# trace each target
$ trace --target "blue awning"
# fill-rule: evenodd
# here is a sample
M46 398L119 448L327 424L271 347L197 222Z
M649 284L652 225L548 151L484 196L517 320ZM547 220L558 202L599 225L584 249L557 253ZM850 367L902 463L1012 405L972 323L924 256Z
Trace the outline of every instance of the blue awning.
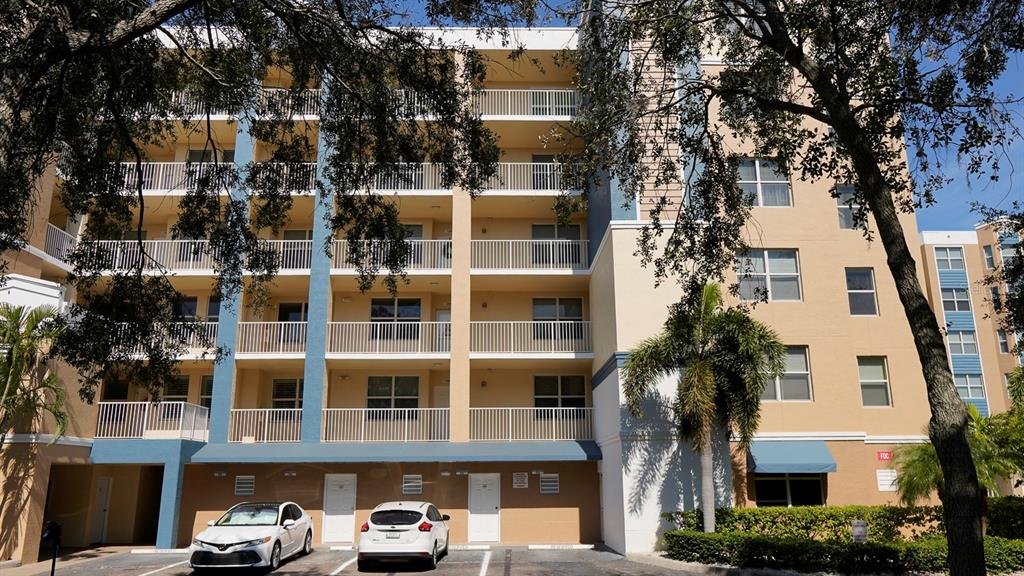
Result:
M755 441L750 444L751 470L757 473L827 473L836 471L836 463L824 441L816 440L787 440L783 441Z

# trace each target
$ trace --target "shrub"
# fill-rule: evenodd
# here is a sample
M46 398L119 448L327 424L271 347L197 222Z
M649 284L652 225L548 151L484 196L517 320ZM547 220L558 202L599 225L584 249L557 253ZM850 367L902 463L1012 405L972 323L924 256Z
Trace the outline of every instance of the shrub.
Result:
M988 519L987 532L989 536L997 536L1005 538L1024 538L1024 497L1002 497L990 498L988 504Z
M819 541L796 538L780 538L738 533L718 533L708 534L687 530L668 531L664 537L667 556L672 559L710 564L722 564L748 568L765 568L798 570L804 572L831 572L847 574L868 573L946 572L946 544L943 538L928 538L912 542L872 542L857 544L835 540ZM990 537L985 542L986 564L989 573L1007 573L1024 569L1024 541Z

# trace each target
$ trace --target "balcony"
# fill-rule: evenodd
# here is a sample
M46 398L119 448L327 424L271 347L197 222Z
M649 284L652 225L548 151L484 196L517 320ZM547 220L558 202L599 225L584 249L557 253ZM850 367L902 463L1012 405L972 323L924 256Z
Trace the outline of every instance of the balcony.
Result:
M534 441L539 440L564 441L593 440L592 423L592 408L470 408L470 439L476 441Z
M449 408L386 409L340 408L329 408L323 410L321 441L326 442L402 442L447 441L449 437Z
M99 439L181 439L206 442L209 418L208 408L180 401L148 402L98 402L97 427L95 437Z
M195 188L200 178L213 175L217 169L230 174L236 169L232 162L212 163L160 161L158 162L142 162L137 165L133 161L115 164L115 177L121 181L126 193L134 193L140 186L143 195L183 195L190 189ZM282 163L260 163L259 167L265 172L274 172L275 181L282 182L284 186L294 194L313 194L316 189L316 163L306 163L290 165ZM220 192L227 195L226 188Z
M320 103L320 89L307 89L300 92L298 96L291 95L288 90L275 88L263 88L258 105L262 113L271 112L280 115L298 117L318 116ZM183 108L183 117L194 119L204 116L206 112L204 104L192 94L184 91L177 91L172 94L172 103ZM237 116L238 110L226 107L214 107L209 112L211 116L227 118Z
M586 272L589 268L589 243L585 240L473 240L471 244L471 266L474 273L504 273L508 272L523 273L547 273Z
M238 326L237 355L275 356L303 358L305 354L307 335L307 322L240 322Z
M513 358L517 357L540 358L591 358L593 354L591 334L591 323L587 321L472 321L470 328L470 352L472 358Z
M199 240L146 240L141 242L133 240L100 240L87 243L86 250L89 258L94 258L99 268L107 270L121 270L133 268L141 265L142 269L150 271L165 270L177 272L198 271L202 274L213 274L214 258L210 251L208 242Z
M312 256L312 240L264 240L264 246L273 250L277 253L277 262L279 271L305 270L309 270Z
M266 443L299 442L301 438L302 409L231 409L228 443Z
M44 244L44 252L48 255L65 264L69 262L70 256L75 247L76 242L75 237L50 223L47 223L47 229Z
M473 100L474 111L485 119L491 118L500 119L550 119L569 120L578 113L578 93L571 89L485 89L474 95Z
M398 248L394 243L387 241L365 241L354 243L347 240L335 240L333 244L333 259L332 268L337 273L344 272L355 273L357 269L353 262L357 255L362 255L365 268L382 269L390 251ZM404 261L404 270L411 273L451 273L451 240L407 240L409 252Z
M184 347L185 351L178 358L197 358L214 353L218 331L218 322L182 322L170 324L166 339L161 339L156 346L166 346L166 342L173 340L176 344ZM131 354L141 357L145 352L145 348L139 343L132 349ZM205 341L214 345L209 348L204 345Z
M484 194L503 195L556 196L564 192L579 194L583 187L577 182L563 181L562 174L562 167L559 163L507 162L499 162L496 174L483 183Z
M450 322L331 322L328 326L327 354L334 357L346 357L365 358L407 356L418 358L447 358L450 351L451 331Z

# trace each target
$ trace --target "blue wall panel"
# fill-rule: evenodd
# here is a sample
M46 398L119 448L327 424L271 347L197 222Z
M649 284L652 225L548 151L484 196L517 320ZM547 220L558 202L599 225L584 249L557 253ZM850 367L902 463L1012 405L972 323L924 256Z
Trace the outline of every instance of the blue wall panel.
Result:
M952 369L954 374L982 374L982 369L981 360L979 355L953 354L951 358Z
M973 399L965 399L964 402L976 406L979 412L982 417L987 417L989 414L989 409L987 399L981 398L975 398Z
M956 330L971 331L975 330L975 323L972 311L956 311L952 312L948 311L944 313L945 319L945 326L947 330L956 331Z
M940 287L945 288L964 288L968 287L968 280L966 271L962 270L939 270L938 273Z

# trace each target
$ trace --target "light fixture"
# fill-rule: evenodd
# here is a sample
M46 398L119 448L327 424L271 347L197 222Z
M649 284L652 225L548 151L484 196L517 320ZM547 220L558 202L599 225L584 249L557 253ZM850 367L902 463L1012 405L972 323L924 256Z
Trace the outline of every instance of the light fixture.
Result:
M535 469L530 472L534 475L540 475L544 474L544 471L541 469Z
M487 382L486 380L482 380L481 383L481 387L487 387Z
M225 477L227 476L227 472L222 470L218 470L213 473L214 478L215 477L219 477L217 478Z
M350 303L353 301L352 297L348 296L344 296L341 298L341 302L344 303Z
M350 375L346 374L344 374L340 376L340 378L342 381L346 381L350 380Z
M456 470L456 475L459 476L463 476L468 475L468 470L463 469L460 469Z
M451 472L448 470L442 470L440 473L441 476L445 477L449 477L451 476Z
M292 470L285 470L282 474L286 477L294 477L297 475L296 471Z
M485 301L483 301L481 305L482 307L486 309L488 306L487 302Z

